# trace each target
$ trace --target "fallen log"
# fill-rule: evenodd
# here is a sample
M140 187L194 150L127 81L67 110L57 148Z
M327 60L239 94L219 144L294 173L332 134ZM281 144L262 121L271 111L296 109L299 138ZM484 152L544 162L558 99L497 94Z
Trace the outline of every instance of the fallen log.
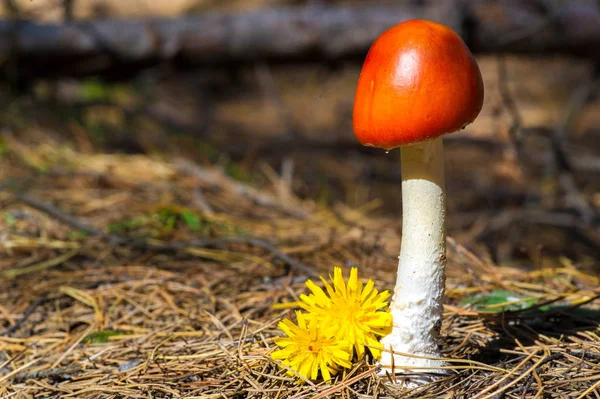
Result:
M362 59L374 39L385 29L404 20L419 18L442 22L459 32L474 51L556 52L600 58L600 5L591 0L571 0L545 10L533 7L529 1L489 1L463 2L447 0L421 6L405 3L395 5L309 6L270 9L248 13L206 13L201 15L169 19L125 20L112 19L77 23L53 24L6 20L0 21L0 59L11 59L20 76L39 76L109 74L126 75L167 61L179 66L211 66L227 64L242 64L260 60L292 62L310 60Z
M122 73L169 61L181 66L209 66L265 60L339 59L363 55L370 44L383 30L403 20L419 18L441 20L456 29L460 30L460 19L445 6L415 7L401 4L392 6L312 6L269 9L247 13L231 13L211 12L200 15L169 19L123 20L99 20L81 23L44 24L22 21L0 21L0 54L13 56L19 66L19 72L30 76L59 75L84 75L115 72Z
M478 52L495 52L500 51L518 53L561 53L586 57L594 59L600 58L600 2L592 0L543 1L499 0L470 1L466 23L473 26L467 34L467 43L472 50Z

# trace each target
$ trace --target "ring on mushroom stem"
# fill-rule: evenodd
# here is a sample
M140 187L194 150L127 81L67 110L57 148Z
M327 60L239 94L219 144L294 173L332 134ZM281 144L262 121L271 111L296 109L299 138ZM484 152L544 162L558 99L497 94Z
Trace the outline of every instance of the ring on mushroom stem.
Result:
M401 23L384 32L373 44L365 60L357 86L353 115L353 128L358 141L365 145L386 149L401 148L403 222L401 250L396 284L390 309L394 322L393 332L381 341L389 351L383 353L381 361L382 373L413 374L408 384L413 385L429 381L425 373L444 374L444 364L438 346L445 278L445 191L442 135L460 130L475 120L482 107L484 94L483 82L479 68L472 54L458 34L444 25L424 20L412 20Z

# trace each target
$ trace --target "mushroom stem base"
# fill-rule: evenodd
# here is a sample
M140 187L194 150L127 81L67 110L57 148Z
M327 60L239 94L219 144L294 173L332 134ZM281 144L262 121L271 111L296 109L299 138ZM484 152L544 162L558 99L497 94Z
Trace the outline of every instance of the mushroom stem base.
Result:
M403 215L401 252L399 258L397 280L390 308L394 323L392 333L381 340L387 352L383 352L381 362L381 375L388 373L398 375L397 380L411 380L414 385L430 380L431 375L445 374L446 370L438 368L445 365L438 347L438 339L443 308L442 303L444 291L446 258L445 251L445 189L442 138L401 148L402 164L402 193Z

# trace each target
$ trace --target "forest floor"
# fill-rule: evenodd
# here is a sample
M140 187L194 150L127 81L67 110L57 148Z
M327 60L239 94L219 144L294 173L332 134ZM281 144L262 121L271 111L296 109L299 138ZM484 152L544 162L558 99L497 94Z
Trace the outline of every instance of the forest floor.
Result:
M351 134L351 108L360 63L253 65L230 69L180 71L161 65L130 81L106 83L94 78L80 81L37 82L16 96L0 87L0 398L316 398L600 398L600 178L600 104L596 68L590 60L551 56L477 55L487 89L484 108L474 125L445 141L448 192L448 264L441 347L453 373L426 386L407 390L378 375L376 366L366 361L337 376L333 383L295 381L270 356L280 335L277 323L293 311L273 305L293 302L306 291L305 280L331 274L335 266L358 267L361 280L373 279L380 291L394 287L400 238L400 175L397 151L387 155L358 146ZM261 6L305 3L293 0L210 0L132 1L74 1L76 19L107 15L130 17L149 12L139 6L152 3L152 15L175 15L190 9L250 9ZM13 1L29 19L62 20L64 12L55 1Z
M233 165L199 165L186 158L82 151L85 145L76 146L46 138L17 136L5 131L2 138L0 201L0 398L76 397L81 398L302 398L306 397L570 398L600 397L600 278L593 272L593 262L574 262L562 256L544 264L523 263L516 267L495 265L487 256L472 252L452 238L448 239L448 274L441 349L453 367L452 375L411 391L391 384L388 378L376 376L377 366L364 362L339 375L332 383L298 383L268 356L275 349L274 338L282 335L276 323L292 311L276 309L273 305L295 301L305 291L305 280L332 273L333 266L358 266L360 279L373 279L380 290L394 285L399 240L398 221L373 213L377 200L354 209L340 202L323 205L309 199L299 199L277 173L264 169L270 183L259 185L232 172Z

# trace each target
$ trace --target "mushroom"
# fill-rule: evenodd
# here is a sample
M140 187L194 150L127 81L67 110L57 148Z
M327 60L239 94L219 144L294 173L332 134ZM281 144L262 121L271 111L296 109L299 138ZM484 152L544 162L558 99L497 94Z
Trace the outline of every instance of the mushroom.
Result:
M444 365L438 345L443 307L446 256L445 251L445 190L442 135L460 130L475 120L482 107L484 92L482 77L474 57L458 34L446 26L431 21L411 20L399 24L384 32L372 45L365 60L357 86L353 115L353 126L356 137L363 145L382 148L386 150L401 147L403 221L401 247L396 284L390 306L393 322L392 332L381 341L388 351L383 353L381 361L382 372L407 373L444 373L439 367ZM416 383L432 379L424 374L412 379Z

